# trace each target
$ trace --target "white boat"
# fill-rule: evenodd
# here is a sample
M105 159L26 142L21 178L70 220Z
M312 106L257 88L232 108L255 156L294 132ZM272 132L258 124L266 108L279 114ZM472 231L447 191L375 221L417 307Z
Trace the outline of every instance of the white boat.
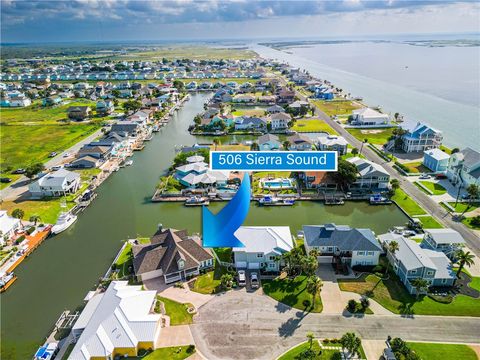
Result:
M69 212L62 212L59 217L55 225L52 227L51 232L54 234L58 234L64 231L70 227L77 219L77 216L72 214Z
M133 160L129 160L124 163L126 164L124 165L129 166L133 164Z
M209 205L209 203L208 199L202 197L196 196L192 196L185 201L185 206L196 206Z
M293 206L295 202L293 199L283 199L275 197L269 196L264 196L264 197L258 200L259 204L265 206Z

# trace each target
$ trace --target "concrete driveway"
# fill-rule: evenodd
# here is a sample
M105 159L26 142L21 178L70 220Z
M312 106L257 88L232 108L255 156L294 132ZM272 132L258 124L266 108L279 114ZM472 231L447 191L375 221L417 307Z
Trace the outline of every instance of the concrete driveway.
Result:
M367 360L379 360L381 357L386 346L386 344L385 340L363 340L362 342L362 346L364 350L365 354Z
M194 341L190 330L189 325L179 325L173 326L166 327L162 329L156 343L156 347L165 347L182 346L194 344Z
M157 279L146 280L144 283L145 288L149 290L156 290L159 295L181 303L190 303L194 305L197 309L199 308L214 297L214 295L201 294L190 290L187 283L183 283L183 288L179 288L174 286L173 284L167 285L164 283L163 278L155 278Z
M425 316L405 317L397 315L370 315L362 317L349 317L331 314L309 314L277 302L268 296L242 291L231 291L214 298L200 308L194 319L194 324L190 326L195 343L200 352L209 360L222 359L274 359L291 347L306 340L306 333L310 331L318 338L341 337L346 331L355 331L363 340L385 340L387 336L400 337L409 341L418 341L459 342L480 344L480 322L478 318Z

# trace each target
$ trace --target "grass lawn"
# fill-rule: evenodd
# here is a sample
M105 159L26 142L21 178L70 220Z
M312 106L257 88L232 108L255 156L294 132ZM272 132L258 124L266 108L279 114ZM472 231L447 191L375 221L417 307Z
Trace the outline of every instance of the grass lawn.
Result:
M392 133L395 128L394 127L390 128L376 128L362 129L346 128L347 131L356 138L361 141L368 139L369 144L378 145L382 145L388 142L389 139L392 135Z
M208 272L202 275L198 276L195 280L192 290L199 293L206 294L211 294L219 292L221 290L220 287L221 282L220 279L223 274L227 272L227 268L220 266L215 260L215 266L214 270Z
M277 359L280 360L291 360L300 359L299 355L310 347L309 342L304 342L294 347L283 355ZM315 360L328 360L332 358L338 351L334 350L330 350L322 349L319 344L315 339L312 345L312 350L316 353Z
M466 212L472 211L479 207L480 205L480 203L466 203L458 202L456 206L455 207L455 202L449 202L449 205L456 210L455 211L455 212L462 213L465 211Z
M432 171L430 170L423 165L422 162L412 162L408 163L404 163L402 164L408 168L410 173L428 173Z
M473 217L467 217L462 220L462 223L466 225L468 227L476 230L480 230L480 226L476 225L475 225L472 223Z
M418 217L417 217L422 223L424 229L435 229L444 228L444 226L438 222L431 216L420 216Z
M232 262L232 248L214 248L213 250L217 255L220 260L220 261L227 262Z
M223 145L221 144L216 146L216 150L219 151L248 151L250 150L250 146L241 144L231 145L226 145L228 144ZM211 145L211 150L215 150L215 145Z
M342 291L349 291L369 296L387 309L395 313L400 314L434 315L447 316L471 316L480 317L480 299L476 299L463 295L457 295L450 304L445 304L437 302L427 296L421 296L418 300L413 296L408 293L402 283L394 276L387 280L382 280L375 275L365 275L357 279L343 279L339 280L339 286Z
M356 103L349 100L314 100L313 103L329 116L342 115L351 115L352 111L361 107L361 105Z
M134 359L155 360L162 360L166 359L171 360L181 360L185 359L189 357L196 352L195 351L194 347L190 348L190 346L176 346L172 347L161 348L157 349L147 355L143 357L129 357L126 359Z
M119 278L123 278L125 276L129 275L128 266L132 265L133 259L132 249L132 245L131 243L127 243L123 249L116 262L115 263L116 268L120 270L118 274Z
M397 189L394 196L391 199L396 202L398 206L399 206L407 213L411 216L419 215L423 215L426 214L425 210L422 208L413 200L402 190L401 189Z
M27 220L34 214L39 215L41 219L40 223L45 223L54 224L56 221L62 209L61 207L62 199L60 198L52 198L48 199L37 200L15 201L4 201L2 204L2 209L7 211L10 215L14 209L18 208L22 209L25 213L24 219ZM72 201L67 201L66 205L68 209L72 208L76 204Z
M98 176L102 171L103 170L96 168L92 168L94 169L78 169L73 171L76 172L80 174L82 182L83 181L90 181L94 176Z
M441 195L446 193L447 191L443 186L437 183L432 182L428 181L419 181L422 185L430 190L433 194L434 195ZM422 187L419 186L419 188L423 191Z
M161 301L164 305L166 313L170 318L170 325L185 325L193 323L193 314L188 313L187 309L194 305L187 303L183 304L157 295L157 299Z
M79 124L68 124L60 125L56 124L48 125L0 125L0 141L2 145L2 149L0 157L0 164L2 168L6 167L10 167L14 169L27 166L36 162L45 162L52 151L59 152L67 149L84 138L90 135L100 128L100 121L95 123Z
M419 355L420 359L431 360L443 360L447 359L470 360L477 360L477 357L475 351L467 345L455 344L424 343L407 342L408 346L413 350Z
M334 129L323 120L319 119L300 119L295 121L295 125L290 129L298 132L326 132L330 134L338 134Z
M307 307L302 302L307 301L312 302L312 297L306 290L307 277L303 275L297 277L294 279L285 279L263 280L262 283L263 290L265 294L280 302L302 311L315 312L321 312L323 308L320 295L316 296L314 307L311 305Z

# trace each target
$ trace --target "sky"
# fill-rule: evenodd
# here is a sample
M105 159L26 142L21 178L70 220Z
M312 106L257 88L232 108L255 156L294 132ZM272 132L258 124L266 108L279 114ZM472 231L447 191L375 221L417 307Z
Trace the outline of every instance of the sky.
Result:
M21 42L115 41L130 40L177 40L271 38L301 38L350 37L364 35L423 33L480 32L480 2L474 0L468 1L445 0L441 1L405 0L376 1L372 0L299 1L268 1L236 0L226 1L206 0L202 1L188 0L170 1L152 0L148 1L136 0L33 0L1 0L1 39L2 43Z

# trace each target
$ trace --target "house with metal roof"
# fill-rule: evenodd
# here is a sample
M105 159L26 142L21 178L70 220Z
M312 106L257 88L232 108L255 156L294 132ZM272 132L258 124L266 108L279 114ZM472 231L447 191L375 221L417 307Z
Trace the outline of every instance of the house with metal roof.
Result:
M390 175L382 166L365 159L358 157L353 157L346 160L356 166L358 172L356 181L350 185L350 190L387 190L390 179Z
M340 264L344 264L351 267L358 265L363 266L373 266L378 264L379 259L382 249L373 232L369 229L350 228L348 225L324 224L326 225L303 225L304 243L305 248L308 254L314 249L320 251L319 262L330 262Z
M434 172L443 172L447 170L450 155L437 148L433 148L424 152L423 165Z
M422 247L427 248L434 250L441 251L446 254L449 258L453 259L458 251L465 245L465 241L459 232L449 228L444 228L440 229L424 229L424 236L421 245Z
M390 118L388 114L385 114L370 108L366 107L352 111L352 119L351 123L352 125L365 127L380 126L390 125Z
M414 128L402 136L402 150L408 153L413 152L424 152L431 149L438 148L442 145L443 137L442 132L427 125L419 122Z
M379 240L384 244L387 251L387 258L392 265L394 271L411 294L416 294L416 290L412 283L413 280L419 278L426 280L430 286L446 287L453 285L456 277L451 261L443 252L421 247L418 243L413 240L407 239L401 235L392 233L388 233L379 236ZM398 244L398 250L393 253L388 250L388 244L394 241Z
M202 247L200 238L187 235L187 230L163 229L160 227L150 240L150 244L136 244L132 246L134 271L137 278L143 281L162 277L166 284L185 280L192 276L198 275L202 269L212 268L213 264L213 255L209 250Z
M468 147L459 152L451 154L447 169L447 176L453 184L460 184L465 188L472 184L480 185L480 153Z
M29 191L33 197L57 197L75 193L80 187L81 181L80 174L66 170L62 168L62 169L50 173L33 182L29 186Z
M130 286L127 281L112 281L105 292L96 294L89 300L72 329L72 334L75 340L75 345L68 359L73 360L108 359L128 357L134 357L138 355L139 350L155 349L161 332L162 324L162 315L154 313L153 309L155 305L156 291L143 290L141 286Z
M289 226L242 226L234 234L245 246L232 249L236 268L257 269L264 269L267 271L279 271L280 265L279 256L293 249L294 245Z
M347 150L348 142L341 136L326 133L322 133L317 137L317 141L316 143L318 150L325 151L336 151L340 155L346 154Z

